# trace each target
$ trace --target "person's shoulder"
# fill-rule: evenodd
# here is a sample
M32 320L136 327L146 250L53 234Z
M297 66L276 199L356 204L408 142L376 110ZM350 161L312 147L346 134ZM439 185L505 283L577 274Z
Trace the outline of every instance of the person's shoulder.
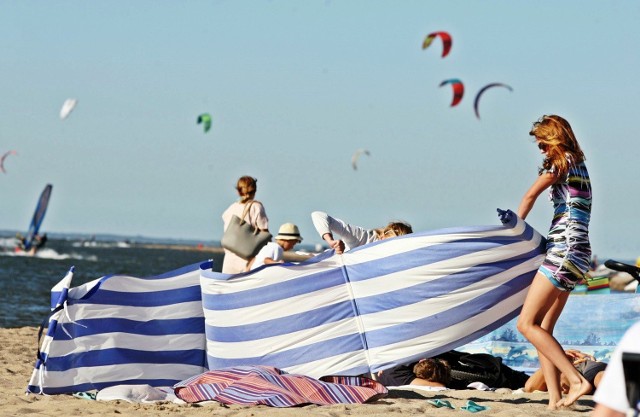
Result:
M226 211L230 211L234 209L242 206L242 204L236 201L232 203L227 207Z

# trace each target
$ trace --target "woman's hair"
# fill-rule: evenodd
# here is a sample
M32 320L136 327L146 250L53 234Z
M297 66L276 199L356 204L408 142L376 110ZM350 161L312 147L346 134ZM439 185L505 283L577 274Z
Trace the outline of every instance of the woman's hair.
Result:
M391 222L383 228L375 229L376 234L379 239L394 237L408 234L413 233L411 225L407 223L403 222Z
M236 187L238 193L240 197L240 202L243 203L254 199L257 188L257 179L249 176L244 176L238 179Z
M425 380L443 384L441 385L447 386L451 379L451 368L447 361L445 360L434 358L430 358L425 360L422 360L414 366L413 371L417 378L425 379Z
M529 134L537 139L541 145L547 148L546 157L541 168L540 172L549 171L553 168L560 177L564 177L568 171L569 167L566 154L570 155L572 163L580 163L586 159L578 143L570 124L562 117L555 115L545 115L535 122Z

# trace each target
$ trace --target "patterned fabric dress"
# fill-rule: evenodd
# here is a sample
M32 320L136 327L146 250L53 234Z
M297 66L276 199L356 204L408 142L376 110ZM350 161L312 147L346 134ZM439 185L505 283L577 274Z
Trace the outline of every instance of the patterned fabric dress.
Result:
M547 239L547 255L541 269L552 281L558 288L570 292L588 271L591 258L591 249L588 232L591 210L592 191L588 172L584 162L574 163L568 154L569 169L565 180L552 185L550 192L550 198L554 207L554 215Z

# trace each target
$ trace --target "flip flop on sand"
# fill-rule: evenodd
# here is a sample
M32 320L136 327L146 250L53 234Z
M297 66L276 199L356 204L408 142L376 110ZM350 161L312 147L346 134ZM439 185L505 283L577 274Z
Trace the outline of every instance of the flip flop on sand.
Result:
M72 395L77 398L89 400L96 400L96 395L95 393L85 392L74 392Z
M481 411L490 409L490 407L480 405L470 400L468 400L465 406L460 407L460 409L468 411L474 413Z
M448 400L432 399L434 400L426 400L426 402L438 408L444 407L452 409L456 409L455 408Z

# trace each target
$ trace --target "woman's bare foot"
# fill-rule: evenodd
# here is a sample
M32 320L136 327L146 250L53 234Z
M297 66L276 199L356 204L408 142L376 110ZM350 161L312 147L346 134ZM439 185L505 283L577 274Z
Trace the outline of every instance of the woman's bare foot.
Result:
M567 407L572 405L582 396L587 394L592 391L592 387L590 383L585 379L581 375L581 382L578 384L572 384L566 397L562 399L556 403L556 407Z
M562 394L558 392L557 395L552 395L554 394L550 392L550 394L547 409L550 410L554 410L558 409L558 403L563 400L562 395Z

